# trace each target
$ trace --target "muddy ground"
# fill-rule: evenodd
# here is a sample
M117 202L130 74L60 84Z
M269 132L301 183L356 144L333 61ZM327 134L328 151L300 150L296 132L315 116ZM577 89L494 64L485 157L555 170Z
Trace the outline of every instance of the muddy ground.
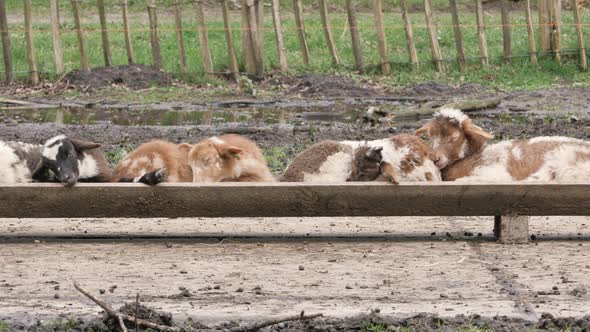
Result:
M380 138L393 134L412 132L429 118L428 112L445 103L499 98L500 103L495 107L469 112L477 124L494 133L497 139L523 138L544 135L563 135L580 138L590 138L590 88L562 87L532 91L504 92L469 83L457 87L435 82L426 82L413 87L393 89L368 81L339 76L303 75L295 77L272 77L254 84L255 89L273 92L261 94L267 97L253 97L235 85L236 93L229 99L202 101L193 99L183 100L149 103L131 102L102 95L98 99L91 91L76 97L64 98L62 94L30 95L5 88L4 93L11 92L43 107L37 111L21 110L0 111L0 139L39 142L57 134L80 134L88 139L103 143L108 151L123 149L127 151L144 142L154 138L163 138L176 142L195 142L205 137L231 133L241 134L255 140L265 150L280 149L282 163L274 168L279 172L294 155L310 144L326 139L345 140L364 140ZM99 92L100 81L107 87L112 85L107 77L113 80L134 75L136 68L123 66L107 70L99 69L67 81L68 89L86 89L93 84ZM168 84L167 77L162 78L152 71L144 70L145 74L137 83L146 82L156 76L162 84ZM208 87L194 87L196 96ZM138 90L137 94L150 94L150 91ZM62 115L55 115L54 106Z
M129 151L140 144L154 138L163 138L175 142L196 142L206 137L225 134L242 134L254 140L276 160L271 167L279 174L294 156L309 145L324 140L370 140L401 133L411 133L430 117L424 111L453 101L501 99L496 107L470 112L476 123L494 134L497 140L506 139L561 135L585 139L590 137L590 88L563 87L533 91L504 92L486 88L477 84L453 86L435 82L426 82L410 88L392 89L369 82L358 82L346 77L311 75L304 76L271 78L257 85L257 89L273 90L272 98L254 98L246 94L234 96L229 100L200 101L194 100L181 100L146 104L121 100L93 99L91 95L65 99L59 95L29 97L28 101L55 108L61 113L55 115L55 110L42 108L37 111L23 110L0 111L0 139L30 142L41 142L57 134L80 135L87 139L103 143L108 153L120 156L122 151ZM78 83L84 88L104 77L102 71ZM153 73L148 73L144 80L149 80Z

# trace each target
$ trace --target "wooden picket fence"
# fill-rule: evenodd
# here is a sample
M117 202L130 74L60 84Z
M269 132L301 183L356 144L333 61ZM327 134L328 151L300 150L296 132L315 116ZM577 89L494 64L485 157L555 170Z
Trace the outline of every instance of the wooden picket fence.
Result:
M264 55L264 19L265 13L263 0L241 0L243 62L246 73L260 77L265 73ZM556 61L561 62L561 0L538 0L539 21L538 30L541 51L551 53ZM200 58L206 75L215 75L208 39L208 30L202 0L190 0L196 11L200 45ZM440 73L447 71L439 44L431 0L423 0L423 9L432 55L431 59ZM384 75L390 74L392 70L383 21L382 0L373 0L373 5L381 70ZM25 36L31 84L39 83L39 73L37 67L33 34L31 0L23 0ZM64 73L63 52L61 43L58 0L48 0L53 46L53 59L58 76ZM14 75L9 26L7 21L6 0L0 0L0 29L6 82L14 81ZM238 80L241 75L233 40L228 0L218 0L223 18L228 60L228 67L233 79ZM346 9L356 70L363 71L365 67L354 0L346 0ZM153 61L152 65L161 70L163 66L158 29L158 7L155 0L147 0L146 7L149 19L149 27ZM280 13L279 0L270 0L270 4L277 51L281 71L288 70ZM466 70L466 59L457 0L449 0L456 48L456 60L460 71ZM302 0L292 0L297 33L303 64L310 64L310 51L306 39ZM479 55L482 66L490 66L486 35L486 24L481 0L475 1ZM408 0L400 0L400 6L407 45L409 63L417 69L419 63L414 40L413 28L409 18ZM338 66L341 62L328 19L328 0L319 0L320 16L327 46L333 63ZM90 65L84 41L84 30L81 25L79 0L70 0L77 36L80 59L80 67L84 70L90 70ZM187 60L183 37L182 13L180 0L173 0L172 6L174 10L180 72L187 73ZM587 60L578 0L571 0L581 70L587 70ZM503 57L507 63L512 58L510 13L509 0L502 0ZM94 0L98 9L101 28L102 48L105 66L112 65L105 6L104 0ZM130 29L128 0L120 2L128 64L136 63ZM533 64L537 63L537 49L534 25L531 16L531 0L526 0L525 8L530 60Z

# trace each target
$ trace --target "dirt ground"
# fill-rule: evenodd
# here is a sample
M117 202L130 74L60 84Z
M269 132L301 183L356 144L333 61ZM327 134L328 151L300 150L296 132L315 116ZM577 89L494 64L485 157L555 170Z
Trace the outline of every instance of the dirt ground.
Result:
M85 89L95 89L107 87L114 85L122 85L132 89L142 89L157 85L166 86L173 82L173 76L150 66L140 65L124 65L126 66L104 67L93 69L89 71L79 70L72 72L65 76L63 80L66 84Z
M308 218L99 220L93 219L47 220L1 219L0 270L0 318L18 330L33 326L35 331L50 331L52 326L69 319L79 328L104 324L99 308L72 287L73 281L116 308L133 301L139 292L141 305L172 314L172 322L178 326L206 326L211 330L222 329L235 320L246 324L271 317L297 314L303 310L308 314L322 313L327 317L304 323L283 323L272 331L340 331L361 330L371 321L394 327L410 326L419 331L453 331L461 327L487 326L499 331L559 330L568 326L574 332L588 327L590 272L588 243L590 218L584 217L540 217L531 219L531 232L536 240L527 245L499 245L492 240L492 218L424 218Z
M106 144L107 150L123 147L129 149L153 138L165 138L175 142L195 142L205 137L229 133L241 134L253 139L265 149L279 147L291 158L305 147L315 142L327 139L344 140L363 140L381 138L392 134L412 132L429 117L403 116L410 111L421 111L450 102L499 98L500 102L496 107L470 112L477 124L494 133L497 139L523 138L544 135L563 135L580 138L590 138L590 88L562 87L531 91L504 92L469 83L457 87L437 82L426 82L412 87L395 89L367 81L338 76L303 75L294 77L274 77L254 85L265 97L255 98L235 86L236 92L229 99L220 92L221 99L206 101L199 100L203 89L192 87L185 99L152 103L131 102L95 92L67 98L53 86L47 94L32 94L14 87L4 88L3 93L79 115L84 119L99 119L85 124L83 120L65 126L58 122L44 122L30 116L36 112L1 112L0 117L0 139L40 142L56 134L82 134L85 138ZM213 120L163 125L154 125L160 118L148 118L152 112L163 118L169 113L184 112L183 117L190 118L192 113L213 114ZM83 89L104 79L104 70L99 69L79 77L75 89ZM112 68L108 77L133 77L134 67ZM147 82L156 74L148 72L139 82ZM225 117L222 122L216 122L215 114ZM208 87L209 94L215 95L216 87ZM367 116L370 109L377 109L376 115ZM113 121L113 117L128 124L123 125ZM270 117L271 121L259 118L259 114ZM116 115L99 113L117 111ZM162 78L162 83L167 82L167 78Z

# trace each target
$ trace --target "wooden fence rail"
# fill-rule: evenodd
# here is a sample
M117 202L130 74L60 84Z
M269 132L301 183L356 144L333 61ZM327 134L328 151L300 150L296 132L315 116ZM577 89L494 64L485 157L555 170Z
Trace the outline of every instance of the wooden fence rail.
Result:
M122 8L122 29L110 28L107 18L108 9L104 0L92 0L84 4L96 4L100 26L104 66L113 66L109 34L123 33L128 63L132 64L137 62L132 43L133 31L149 31L153 66L162 70L169 59L163 59L158 22L158 11L168 10L174 14L174 27L178 52L178 72L186 74L190 66L186 48L198 47L203 71L208 77L216 74L211 55L209 40L210 29L202 0L174 0L170 5L156 6L156 0L146 0L149 28L133 29L129 17L128 0L121 0L116 5ZM423 0L424 24L419 25L412 21L407 0L400 0L400 9L410 65L416 69L419 62L431 61L439 72L444 72L448 61L455 57L460 71L466 71L468 59L478 58L484 67L489 66L491 56L488 50L487 25L482 0L474 0L476 25L462 25L457 0L448 0L453 25L442 25L434 18L438 15L430 0ZM279 70L288 71L287 55L284 37L286 27L281 21L281 14L278 0L271 0L270 10L265 11L263 0L242 0L242 52L238 53L234 47L230 14L227 0L220 0L219 7L223 19L228 58L227 67L232 78L237 81L242 70L262 78L268 66L264 52L265 31L270 30L265 23L264 15L272 15L272 26L274 30ZM539 35L535 36L530 0L526 0L525 9L526 27L528 38L528 53L531 63L538 64L538 54L550 53L558 63L562 61L563 46L561 0L537 0L539 18L538 31ZM356 0L346 0L343 9L347 16L347 25L355 68L361 72L368 68L363 57L368 41L362 40L361 30L370 28L358 23L357 4ZM384 76L397 71L390 59L395 58L387 44L387 34L390 27L383 20L389 16L383 13L382 0L373 0L373 11L376 33L376 47L380 61L379 66ZM59 0L48 0L53 53L42 52L43 56L52 53L55 73L61 75L64 71L62 40L64 29L60 26ZM35 50L35 32L44 30L33 28L31 0L24 0L24 24L30 79L34 85L39 81L39 73L48 73L46 69L38 68ZM85 16L80 5L81 0L70 0L79 53L80 68L88 71L91 67L87 50L98 45L86 45L90 39L84 36L97 30L86 29L82 21ZM6 10L6 0L0 0L0 34L3 53L3 76L8 83L14 80L13 48ZM302 64L307 65L313 62L304 20L307 10L300 0L292 0L295 27L288 30L298 36ZM512 45L515 39L510 16L510 1L502 0L500 15L502 23L494 26L502 29L503 60L507 63L514 57ZM341 65L343 61L338 51L329 18L328 0L319 0L318 9L327 49L334 65ZM580 70L587 70L587 62L583 31L586 26L583 22L578 0L571 0L574 34L567 34L571 38L576 38ZM431 54L430 59L418 59L414 34L416 28L426 28ZM191 14L196 20L199 45L185 45L185 31L196 29L183 27L182 16ZM466 56L463 33L467 29L475 29L477 33L479 56ZM448 41L440 42L440 28L452 28L456 49L454 54L444 54L441 45L448 45ZM539 51L535 40L537 36L540 40ZM192 6L192 10L185 10L184 5ZM337 27L343 31L347 27Z
M545 183L509 184L487 183L478 184L444 183L423 183L394 185L373 182L369 183L325 184L287 183L233 183L199 184L188 183L168 184L151 187L135 184L79 184L71 188L65 188L57 184L0 185L0 218L100 218L211 217L259 217L386 216L494 216L496 234L516 242L526 241L528 237L528 216L550 216L557 215L590 216L590 184L551 184Z

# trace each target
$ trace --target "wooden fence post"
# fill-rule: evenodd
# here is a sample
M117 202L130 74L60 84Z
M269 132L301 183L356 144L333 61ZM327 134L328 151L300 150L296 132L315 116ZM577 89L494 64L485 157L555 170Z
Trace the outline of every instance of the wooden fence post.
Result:
M441 73L445 71L445 67L443 62L435 26L434 21L432 15L432 5L431 0L424 0L424 5L425 17L431 46L433 61L434 59L437 69L437 71Z
M302 15L302 5L300 0L293 0L294 12L295 19L298 32L299 42L304 64L309 64L310 58L308 46L305 34L305 30L304 23Z
M252 31L249 25L249 10L247 0L242 0L242 9L241 7L242 15L242 45L244 56L246 71L250 74L256 74L256 66L254 54L254 45L251 44L251 39L250 35Z
M541 52L550 51L550 42L551 28L549 22L549 4L551 0L538 0L539 27L539 45Z
M378 47L380 55L381 61L382 74L389 75L391 70L391 66L389 62L388 52L387 47L386 38L383 23L383 18L382 5L381 0L374 0L374 9L375 19L378 41Z
M236 82L238 82L240 77L239 69L236 55L233 43L233 38L232 34L231 25L227 0L221 0L222 13L223 17L226 41L228 49L229 67L231 74Z
M176 29L177 43L179 55L179 68L182 74L187 72L186 55L184 45L183 33L182 18L180 7L178 0L174 0L173 4L174 8L175 23Z
M6 16L6 0L0 0L0 34L2 37L2 56L4 60L4 68L6 83L12 83L14 80L14 75L12 65L12 48L10 45L10 35L8 31L8 19Z
M457 60L460 71L462 72L466 70L466 61L463 43L461 27L459 17L457 4L457 0L449 0L450 7L452 16L453 28L455 40L457 55Z
M324 32L328 48L332 58L332 60L335 65L339 65L340 61L338 53L333 37L331 29L329 24L328 15L327 0L320 0L320 14L322 22Z
M197 20L199 31L200 48L201 58L205 74L210 77L214 76L212 63L210 50L208 42L208 32L205 20L204 12L203 7L201 0L194 0L194 4L197 16Z
M156 4L154 0L150 0L148 4L148 12L150 28L151 42L152 50L153 66L156 68L161 70L163 67L161 55L157 22Z
M25 33L26 38L27 50L27 55L29 66L31 84L35 85L39 83L39 78L35 56L34 37L33 35L31 11L32 9L31 0L23 0L24 6Z
M510 3L506 0L502 0L501 7L502 28L503 34L503 43L504 59L505 63L509 63L511 59L511 30L509 14L510 8L509 9Z
M5 79L7 83L12 83L14 78L13 68L12 61L12 54L10 38L9 34L7 17L6 6L6 0L0 0L0 33L2 41L3 57L5 73Z
M550 29L550 47L555 59L559 63L561 63L561 24L562 26L561 17L561 0L551 0L549 7L549 23L551 24Z
M476 13L478 36L478 40L479 48L480 52L481 62L484 67L488 67L489 63L487 45L485 26L483 11L482 0L475 0L476 6Z
M409 12L407 0L400 0L400 3L404 28L405 31L410 62L413 68L416 69L419 67L417 53L415 46L412 27L409 17Z
M531 62L532 64L537 65L537 56L536 45L533 26L531 13L530 0L526 0L526 6L525 11L526 13L527 31L529 39L529 50ZM578 0L573 0L576 1Z
M273 23L275 32L277 47L280 68L283 72L288 70L288 64L286 55L281 25L280 11L280 7L279 0L271 0L272 11L273 17Z
M53 51L56 74L59 75L63 74L64 70L63 59L63 53L62 48L60 31L59 14L59 10L57 0L49 0L49 5L51 25L52 31Z
M255 4L256 19L257 35L257 47L259 48L261 55L261 65L264 69L264 37L265 33L264 24L264 0L255 0L254 4Z
M571 0L572 5L574 17L574 22L576 29L578 44L580 55L580 69L586 72L587 68L587 62L586 51L584 45L584 41L582 28L581 23L580 13L578 0Z
M104 3L104 0L96 0L98 8L99 13L99 17L101 28L102 43L104 62L105 60L105 66L108 67L112 65L110 47L108 37L108 31L106 15Z
M355 66L360 72L364 72L364 66L362 56L361 43L360 36L357 23L356 14L356 9L353 0L346 0L346 6L351 36L353 53L355 61Z
M84 39L83 32L81 26L80 14L78 4L79 0L71 0L72 7L74 19L76 34L77 32L78 49L79 47L81 65L82 69L87 71L90 70L90 67L85 47L84 43Z
M258 32L257 19L256 20L257 14L255 5L254 0L247 0L248 10L248 23L251 31L250 36L250 41L252 46L254 58L255 65L256 69L255 72L258 77L262 77L264 74L263 55L263 51L260 47L260 45L257 30Z
M128 64L135 64L135 58L131 38L130 31L130 27L128 17L128 0L123 0L122 7L122 11L123 25L125 42L128 60Z

